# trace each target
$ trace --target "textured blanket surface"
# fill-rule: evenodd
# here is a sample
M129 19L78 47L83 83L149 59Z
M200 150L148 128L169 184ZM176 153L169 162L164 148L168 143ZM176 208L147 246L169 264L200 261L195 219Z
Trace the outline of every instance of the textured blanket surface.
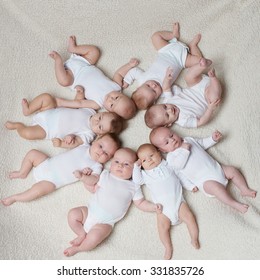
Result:
M210 124L198 129L175 129L183 136L206 137L218 128L225 136L219 144L209 149L209 153L221 163L238 167L245 176L250 187L260 192L260 126L260 83L259 70L260 54L259 50L260 10L259 1L203 0L199 1L145 0L141 1L127 0L98 1L94 0L60 1L0 0L1 42L1 85L0 104L1 136L0 199L27 189L35 182L32 173L25 179L9 180L8 173L19 168L23 158L30 149L38 149L51 156L64 151L53 147L50 141L27 141L19 137L17 133L6 129L4 125L7 120L18 121L30 124L33 116L24 117L21 108L22 97L30 100L41 93L48 92L58 96L72 99L75 93L69 89L61 87L56 81L53 60L47 55L51 50L58 50L64 59L68 59L67 44L69 35L76 35L79 44L86 43L97 45L102 50L102 55L97 65L111 78L115 70L133 57L140 59L140 67L146 70L157 55L150 38L153 32L160 30L171 30L173 22L178 21L180 25L181 40L187 44L197 33L203 34L199 45L205 57L210 58L223 87L223 101ZM8 207L0 205L0 259L38 259L51 260L66 259L62 252L75 236L67 224L67 214L70 208L86 205L90 196L80 183L75 183L38 200L26 203L16 203ZM241 214L213 198L209 198L201 193L184 193L185 198L196 216L200 232L201 250L195 250L190 243L190 239L185 223L171 228L171 235L174 246L174 259L190 260L233 259L260 259L260 194L254 199L243 197L231 182L227 187L234 198L251 206L246 214ZM157 232L156 214L142 212L132 205L126 217L116 225L110 237L93 251L77 254L71 259L123 259L162 259L164 251ZM143 118L145 112L139 112L136 117L128 122L128 128L120 135L124 145L137 150L139 145L148 142L150 129L145 126ZM183 78L184 69L176 83L185 87ZM124 92L130 96L136 85L134 84ZM150 198L148 191L143 187L145 195Z

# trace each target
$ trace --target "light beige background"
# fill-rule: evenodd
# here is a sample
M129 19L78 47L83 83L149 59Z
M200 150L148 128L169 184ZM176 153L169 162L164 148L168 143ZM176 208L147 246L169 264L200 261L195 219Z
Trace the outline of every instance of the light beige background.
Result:
M223 85L224 91L223 103L211 123L203 128L191 130L177 129L181 135L208 136L217 128L225 135L222 142L208 151L222 163L237 166L245 175L250 186L259 191L260 176L259 151L260 92L259 45L260 14L259 1L244 1L214 0L189 1L177 0L147 1L120 0L102 1L98 0L58 1L0 0L1 45L1 95L1 143L0 194L1 198L25 190L35 182L31 174L26 180L9 180L7 176L9 171L18 169L25 153L34 147L52 155L63 151L59 149L54 149L49 141L26 141L13 132L5 130L4 123L8 120L19 120L29 124L32 117L23 117L21 110L21 99L25 97L30 99L43 92L49 92L62 97L73 98L74 94L69 89L60 87L55 79L53 61L47 56L51 50L58 50L65 59L69 57L66 48L68 35L76 35L79 43L88 43L95 44L101 48L103 54L98 64L110 77L116 69L132 57L138 57L141 62L140 66L145 69L151 64L156 54L150 40L152 33L158 30L171 30L173 21L179 21L181 28L181 40L187 43L197 32L203 34L200 46L204 56L213 60L213 65ZM0 259L64 259L63 251L74 236L67 223L66 216L70 208L86 204L90 197L81 184L77 183L63 188L51 195L30 203L18 203L8 207L0 206ZM244 215L238 213L214 199L209 199L201 193L185 193L186 198L197 218L200 230L201 250L196 250L191 246L186 226L182 224L173 228L171 234L175 249L174 259L260 259L260 208L259 195L255 200L242 198L230 183L229 188L235 198L250 205L249 211ZM141 212L132 206L124 220L117 224L111 237L92 252L78 254L72 259L161 259L163 255L163 248L158 238L155 215ZM129 127L121 136L125 145L135 149L141 144L148 141L149 129L144 126L142 111L129 123ZM184 87L182 74L177 82ZM126 94L130 95L135 86L126 90Z

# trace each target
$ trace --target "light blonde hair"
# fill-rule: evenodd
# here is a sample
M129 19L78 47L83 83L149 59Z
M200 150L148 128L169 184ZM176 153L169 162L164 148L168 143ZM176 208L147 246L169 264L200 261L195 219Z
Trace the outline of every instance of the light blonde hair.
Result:
M156 120L158 116L154 111L153 109L156 107L152 106L146 111L146 112L144 116L144 118L145 122L148 127L153 129L154 128L165 125L166 124L161 123L157 123Z

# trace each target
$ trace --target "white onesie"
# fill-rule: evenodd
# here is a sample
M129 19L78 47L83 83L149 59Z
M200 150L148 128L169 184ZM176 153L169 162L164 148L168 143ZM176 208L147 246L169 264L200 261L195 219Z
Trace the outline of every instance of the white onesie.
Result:
M164 159L162 162L156 167L150 170L141 170L136 164L134 165L133 178L134 181L139 184L145 184L151 193L151 196L154 203L158 203L162 204L163 208L163 214L169 218L173 226L180 223L178 214L181 203L185 201L182 195L182 187L178 178L173 170Z
M173 68L174 72L173 71L174 81L175 81L179 75L182 69L185 68L185 64L188 52L188 47L184 44L180 42L175 38L169 41L169 44L158 50L158 54L155 60L146 72L137 67L132 68L125 76L124 81L129 84L132 84L134 80L137 80L138 86L142 85L144 83L149 80L154 80L158 82L161 86L166 74L167 68L169 67Z
M99 174L101 173L103 166L99 163L91 159L89 151L90 147L89 144L84 144L75 148L47 159L33 169L34 176L37 182L42 181L47 181L51 182L58 188L78 181L78 179L74 176L73 172L77 170L81 170L87 167L92 168L92 173Z
M81 56L74 54L72 54L70 58L65 62L64 66L72 71L74 78L74 83L70 86L72 90L78 85L84 86L85 91L85 95L86 99L95 101L102 109L106 95L113 91L121 91L121 87L117 83L113 81L109 78L98 68L94 65L91 65L86 59Z
M87 108L80 109L60 108L55 108L57 109L52 109L38 113L33 117L33 124L41 126L45 130L46 134L46 139L59 138L63 138L69 134L73 134L78 136L82 139L83 143L90 143L94 139L96 135L92 130L90 126L90 119L96 112L95 110Z
M143 198L143 195L140 186L136 184L130 180L124 180L114 176L107 170L103 170L100 176L99 180L97 184L99 186L96 191L92 196L88 206L88 216L85 222L84 227L87 233L92 226L98 223L104 224L108 224L113 225L124 217L130 205L132 200L138 200Z
M223 185L226 186L228 182L222 169L220 164L208 154L205 150L217 143L210 137L200 139L196 139L191 137L185 137L184 142L191 144L190 154L186 163L183 169L177 170L172 163L174 163L175 159L179 149L168 153L166 157L167 162L175 169L177 175L183 183L183 188L187 186L189 181L191 183L190 186L191 188L197 185L198 189L208 196L213 197L205 192L203 186L204 183L209 180L213 180L218 182Z
M183 89L176 85L172 86L172 92L164 92L159 99L157 103L165 104L167 103L176 105L179 109L179 116L175 123L183 127L192 128L197 127L198 118L199 118L204 114L208 107L208 104L205 98L205 90L210 82L210 78L204 74L202 80L197 84L192 87Z

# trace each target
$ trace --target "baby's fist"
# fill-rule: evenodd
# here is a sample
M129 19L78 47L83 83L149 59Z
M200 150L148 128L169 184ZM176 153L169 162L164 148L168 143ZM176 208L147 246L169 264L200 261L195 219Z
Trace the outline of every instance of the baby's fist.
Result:
M219 142L220 141L222 137L222 133L217 130L214 132L213 131L212 138L215 142Z

